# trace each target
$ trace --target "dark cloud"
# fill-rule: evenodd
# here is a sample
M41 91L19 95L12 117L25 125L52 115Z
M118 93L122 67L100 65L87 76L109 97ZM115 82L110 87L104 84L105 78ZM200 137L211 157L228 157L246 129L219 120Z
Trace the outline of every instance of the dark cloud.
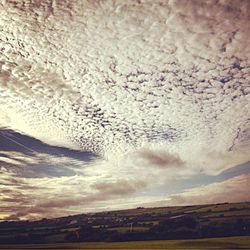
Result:
M82 152L65 148L48 145L34 138L6 129L0 129L0 166L1 166L7 169L18 177L31 178L53 177L66 176L72 176L77 174L77 170L92 163L99 158L95 154L88 152Z
M37 139L17 132L12 130L1 128L0 131L0 140L1 144L0 145L1 155L6 157L10 156L3 151L13 151L23 153L31 156L35 153L45 153L56 156L65 156L69 157L73 159L81 160L85 162L90 162L97 158L97 155L91 152L86 152L74 150L68 148L60 147L49 145Z
M111 196L120 196L129 195L136 192L141 189L146 188L147 185L148 184L143 181L139 181L135 182L133 181L120 180L113 182L109 183L103 182L94 184L93 187L94 188L97 190L98 190L99 194L103 195L103 193L106 197Z
M83 195L82 197L76 198L56 199L48 201L39 204L39 207L47 207L56 208L61 207L78 205L85 204L89 204L94 202L103 201L109 199L113 199L131 195L142 189L143 189L147 187L147 183L142 181L135 182L131 181L121 180L122 181L117 181L110 183L103 182L94 184L92 186L94 192L89 194Z
M32 217L32 214L39 215L39 217L50 217L53 213L53 217L57 215L62 215L67 207L68 208L78 206L85 206L94 202L98 202L105 201L111 199L118 199L123 197L127 197L147 187L147 183L140 181L135 182L123 180L121 180L108 183L104 182L98 183L92 185L94 191L91 193L83 194L77 198L68 194L65 198L52 198L54 199L47 198L43 201L39 201L33 202L32 206L26 207L25 204L27 201L23 198L7 198L3 200L10 203L12 202L15 204L21 201L21 205L18 209L14 207L7 210L11 213L10 217L5 218L19 218L27 215Z
M180 167L185 165L185 161L181 160L179 156L177 156L169 154L166 152L158 150L143 150L138 153L139 159L141 159L145 162L142 163L145 163L150 166L157 166L162 168L169 167Z

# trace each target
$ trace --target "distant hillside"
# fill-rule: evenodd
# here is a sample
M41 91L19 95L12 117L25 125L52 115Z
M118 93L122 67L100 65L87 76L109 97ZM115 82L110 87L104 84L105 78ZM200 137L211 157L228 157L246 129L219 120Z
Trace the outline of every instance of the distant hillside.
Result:
M141 207L134 209L103 212L96 213L75 215L53 219L45 219L31 222L27 221L7 222L0 222L0 244L43 243L76 242L105 241L109 242L116 241L157 240L168 239L189 239L215 237L238 236L250 235L250 202L244 202L242 203L229 203L205 205L168 207L146 208Z

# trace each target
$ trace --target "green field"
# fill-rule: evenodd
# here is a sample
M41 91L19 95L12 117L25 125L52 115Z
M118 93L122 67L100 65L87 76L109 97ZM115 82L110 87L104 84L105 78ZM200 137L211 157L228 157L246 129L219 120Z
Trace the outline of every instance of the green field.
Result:
M68 243L48 244L26 245L0 245L0 249L17 249L21 250L28 249L81 249L134 249L140 250L141 249L169 249L167 250L176 249L190 249L197 250L220 249L250 249L250 236L244 236L240 237L214 238L207 239L191 240L176 240L148 241L128 242L106 243Z
M113 230L118 232L121 233L129 232L131 229L131 227L116 227L112 228L107 229L111 231ZM133 227L133 231L140 231L138 232L142 231L146 231L149 229L146 227Z

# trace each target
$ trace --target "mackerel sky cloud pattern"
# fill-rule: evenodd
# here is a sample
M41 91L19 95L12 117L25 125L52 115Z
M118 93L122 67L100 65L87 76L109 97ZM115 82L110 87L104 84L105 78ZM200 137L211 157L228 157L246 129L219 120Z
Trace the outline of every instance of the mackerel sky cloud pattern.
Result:
M51 197L61 192L63 178L79 179L82 194L71 185L65 195L75 194L76 199L90 200L86 208L92 211L97 203L100 209L116 207L123 192L105 193L103 201L97 184L117 186L124 182L124 194L132 204L146 203L171 194L166 191L171 183L201 175L214 176L249 161L250 135L250 0L213 0L207 1L193 0L181 1L167 0L124 1L46 0L42 1L30 0L13 1L5 0L0 5L0 114L1 140L11 144L20 142L23 151L6 149L1 144L0 173L10 180L15 179L40 189L46 178L59 181L49 192ZM35 152L29 152L22 146L29 147L28 138L38 140L48 147L61 148L64 157L30 147ZM21 189L25 199L34 201L30 206L39 207L34 197ZM60 214L77 212L86 207L80 202L76 209L62 210ZM29 217L35 218L47 214L45 207ZM27 211L17 218L27 218L29 209L24 209L22 203L19 210ZM89 155L87 160L74 157L80 153ZM7 211L3 216L15 216L18 211ZM5 192L5 199L11 199L11 193ZM186 204L189 196L182 189ZM233 191L237 190L237 182L231 178L235 184ZM240 178L250 178L243 174ZM15 132L17 137L11 137Z

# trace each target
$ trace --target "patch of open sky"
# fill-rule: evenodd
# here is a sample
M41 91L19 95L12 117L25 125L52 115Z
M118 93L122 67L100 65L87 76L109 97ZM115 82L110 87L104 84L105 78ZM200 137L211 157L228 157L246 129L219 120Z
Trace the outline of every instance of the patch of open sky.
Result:
M44 153L57 156L66 156L70 158L74 158L75 159L84 161L85 163L90 162L97 159L98 157L97 155L91 152L84 152L61 147L53 146L47 144L42 142L41 141L36 139L19 133L11 130L5 129L0 129L0 151L12 151L24 153L29 154L36 152L37 153Z
M217 175L213 175L199 174L186 179L182 179L171 182L171 184L160 185L156 187L150 191L150 195L169 195L176 194L185 190L197 187L204 186L214 183L218 182L222 182L232 178L238 176L250 173L250 161L241 164L233 167L224 171ZM145 196L149 195L149 193L144 193Z

